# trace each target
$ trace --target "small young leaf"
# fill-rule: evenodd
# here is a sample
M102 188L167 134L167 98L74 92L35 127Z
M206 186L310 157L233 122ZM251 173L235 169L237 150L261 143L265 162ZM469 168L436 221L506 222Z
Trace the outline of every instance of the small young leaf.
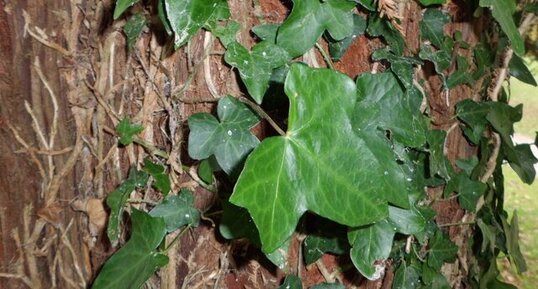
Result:
M242 163L249 152L259 144L259 140L248 130L258 123L259 119L249 108L235 98L230 96L226 96L219 101L217 111L220 121L210 114L206 113L198 113L191 116L188 121L190 130L188 148L188 152L191 157L198 160L206 159L214 154L218 163L227 174L232 175L236 173L240 168Z
M278 289L303 289L302 283L300 278L296 276L292 275L287 275L283 283Z
M515 53L521 57L525 51L524 42L513 19L513 15L516 9L516 0L480 0L479 3L480 6L490 8L492 14L495 19L499 24L501 28L508 37L509 38Z
M533 75L529 70L523 59L517 55L513 55L511 59L509 64L509 68L510 74L518 79L523 82L533 86L537 86L538 85Z
M165 172L165 167L154 163L148 159L144 159L144 171L150 174L154 179L154 187L158 189L164 196L168 195L168 194L171 189L171 184L170 180L168 176Z
M130 121L129 117L124 117L118 124L116 128L116 132L120 138L119 140L121 144L126 145L130 145L133 141L133 137L137 134L143 131L144 128L141 125L137 124L131 124Z
M127 37L127 44L129 51L133 47L136 42L136 41L141 34L146 24L146 20L145 16L141 13L137 13L129 18L129 19L123 28L124 33Z
M414 265L408 265L403 262L398 268L395 273L392 289L413 289L420 288L420 268L418 268Z
M200 220L200 213L196 208L192 207L194 200L193 194L188 189L182 189L178 196L171 195L167 196L164 200L151 210L149 214L154 217L162 217L166 224L166 228L167 232L172 232L183 226L188 225L192 227L197 227Z
M93 284L92 289L133 289L140 288L151 276L158 268L165 266L168 262L168 257L156 251L156 249L161 243L166 233L165 224L163 218L155 218L142 211L133 209L131 216L133 229L131 237L126 244L107 260Z
M261 104L266 91L269 86L272 70L285 64L290 58L287 52L279 46L275 45L268 41L263 41L254 46L251 52L236 42L229 43L225 56L225 61L229 64L239 69L241 79L243 80L251 97L259 104Z
M121 221L125 203L129 196L129 194L137 188L141 188L145 186L149 178L148 174L142 171L137 171L135 167L132 166L129 173L129 177L111 193L108 196L106 202L108 206L111 210L108 223L107 232L108 237L113 246L116 246L119 238L120 223Z
M352 246L350 253L351 259L355 266L363 276L370 280L375 280L379 279L382 268L375 264L378 261L384 261L389 257L392 247L393 240L396 230L387 220L383 220L374 224L363 227L351 229L348 234L349 241Z
M435 234L429 245L429 252L427 260L427 264L433 269L437 270L441 269L441 266L446 262L451 262L455 260L456 255L458 248L452 241L439 230Z
M452 192L457 192L458 196L459 202L462 208L471 212L475 211L477 202L480 197L484 194L487 189L487 184L478 181L471 180L469 176L464 173L460 173L455 177L452 178L447 184L444 192L445 196Z
M450 22L450 16L442 11L435 9L426 9L423 18L420 23L420 31L422 38L429 40L436 48L441 49L443 48L444 40L444 34L443 29L446 24Z
M113 16L114 20L118 19L127 9L135 4L141 0L117 0Z
M313 47L326 29L334 40L341 40L353 34L353 15L352 10L356 4L346 0L332 0L328 1L310 0L294 0L292 12L280 27L277 37L277 44L288 52L292 58L302 55Z

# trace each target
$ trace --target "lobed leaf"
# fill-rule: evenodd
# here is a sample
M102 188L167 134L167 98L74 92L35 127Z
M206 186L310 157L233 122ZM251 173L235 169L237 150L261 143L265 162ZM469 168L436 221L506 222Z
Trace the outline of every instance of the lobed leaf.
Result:
M165 167L161 165L156 164L152 162L148 159L144 159L144 171L151 175L154 179L154 187L158 189L164 196L168 195L168 194L171 189L171 183L169 178L165 171Z
M140 1L141 0L117 0L116 3L116 5L114 11L113 19L115 20L119 18L127 9Z
M486 7L490 9L494 18L499 24L504 33L507 35L511 43L515 53L521 57L525 51L524 42L518 30L514 21L513 16L516 10L516 0L480 0L478 4L482 7Z
M133 137L139 133L143 131L144 128L141 125L137 124L132 124L130 123L130 119L129 117L125 117L120 121L116 127L116 133L118 134L120 143L124 145L128 145L132 143L133 141Z
M446 236L442 232L438 230L435 234L429 245L429 251L427 261L428 266L436 270L440 270L444 262L451 262L455 260L456 254L459 248Z
M178 195L169 195L160 203L151 210L149 214L154 217L159 217L163 218L166 225L167 232L172 232L186 225L193 227L198 226L200 219L200 213L197 209L193 207L194 197L190 191L186 189L182 189Z

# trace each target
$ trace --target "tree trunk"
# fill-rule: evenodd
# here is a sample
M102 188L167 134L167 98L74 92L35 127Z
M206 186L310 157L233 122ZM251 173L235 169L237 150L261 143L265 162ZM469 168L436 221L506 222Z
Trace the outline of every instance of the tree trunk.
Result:
M186 154L187 118L195 112L214 110L214 98L225 94L238 95L244 90L236 72L224 63L222 55L209 52L223 51L221 44L208 32L201 32L185 47L170 54L158 31L147 30L129 53L126 48L126 40L121 30L125 20L112 21L113 1L79 0L6 0L0 10L0 196L1 241L0 246L0 288L87 288L106 259L114 251L103 232L107 215L103 200L126 176L130 164L140 165L147 153L137 145L119 146L112 130L123 116L129 116L144 126L143 139L169 152L174 192L184 186L196 190L196 206L205 212L218 199L215 194L197 185L181 165L193 163ZM284 274L270 265L258 251L239 241L223 242L211 221L203 221L202 225L181 237L180 242L169 254L171 263L150 280L155 288L276 288ZM454 121L454 106L458 101L477 95L481 85L458 87L445 94L432 66L416 74L428 82L425 86L434 127L449 131L446 154L451 161L475 155L477 151L468 145ZM238 41L249 48L254 42L249 29L261 21L281 23L290 11L291 1L265 0L253 1L229 0L232 18L242 24ZM382 64L372 62L371 52L384 45L380 39L362 36L356 38L336 68L354 78L361 72L385 69ZM446 4L453 21L445 27L448 35L460 30L464 40L472 45L477 41L488 20L484 17L474 18L463 0ZM467 247L472 231L466 227L450 227L450 237L460 248L458 261L444 268L453 288L469 288L464 282L471 259ZM399 6L408 54L418 52L421 9L417 2L403 0ZM306 287L324 280L322 269L335 270L340 260L327 254L322 260L323 265L300 268ZM456 199L436 204L438 224L456 223L467 217ZM368 282L352 269L341 276L350 288L390 288L393 274L389 270L381 281ZM303 56L303 61L315 66L326 66L323 58L315 49ZM263 124L255 130L260 138L269 133ZM296 266L297 252L292 250L289 261ZM222 184L222 190L231 190L230 184Z

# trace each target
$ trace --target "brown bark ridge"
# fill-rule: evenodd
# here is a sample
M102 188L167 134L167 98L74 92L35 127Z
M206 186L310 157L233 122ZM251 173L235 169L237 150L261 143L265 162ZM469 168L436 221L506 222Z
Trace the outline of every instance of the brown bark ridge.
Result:
M195 164L186 154L187 119L192 113L213 110L218 97L227 94L240 95L243 90L236 72L224 63L221 44L208 32L201 31L184 47L174 52L165 44L157 23L151 23L130 53L126 49L126 40L121 30L125 18L112 22L113 0L3 0L0 14L0 288L87 288L104 262L116 249L111 247L104 232L107 214L103 199L125 178L130 164L140 165L148 153L138 145L118 146L112 129L124 115L145 126L140 138L171 154L168 160L174 191L186 187L195 191L197 207L206 212L219 197L216 193L201 187L182 164ZM182 236L177 246L169 252L170 264L150 280L152 288L276 288L284 274L268 263L258 251L242 241L223 242L213 221L203 220L202 225ZM433 71L425 70L417 75L427 81L426 92L432 118L437 128L449 131L446 149L451 161L475 154L452 121L456 101L478 94L475 88L459 86L446 95ZM353 270L331 275L347 259L328 255L309 267L298 265L300 235L293 239L289 260L290 267L301 276L307 287L331 277L343 281L348 288L390 288L393 276L390 264L384 278L375 282L367 282ZM290 11L291 1L265 0L229 0L232 19L242 23L238 41L249 48L255 43L249 28L261 22L282 22ZM370 58L372 52L383 45L382 40L359 36L335 67L353 78L365 71L385 69L382 64L374 64ZM472 232L468 228L450 227L450 236L461 248L458 261L446 269L455 288L467 288L460 280L465 276L470 257L464 247ZM416 53L420 43L418 24L421 18L421 9L415 1L401 1L400 10L409 54ZM447 32L459 30L469 44L477 43L483 24L466 13L466 8L450 3L450 12L455 21L447 26ZM439 224L460 222L465 213L454 200L440 203L435 207ZM325 66L323 58L316 49L301 59L313 66ZM158 200L160 196L150 190L146 194L132 193L135 199ZM263 122L255 131L261 137L270 133ZM233 187L223 182L218 189L228 193ZM140 3L132 9L144 12ZM132 204L143 209L146 204Z

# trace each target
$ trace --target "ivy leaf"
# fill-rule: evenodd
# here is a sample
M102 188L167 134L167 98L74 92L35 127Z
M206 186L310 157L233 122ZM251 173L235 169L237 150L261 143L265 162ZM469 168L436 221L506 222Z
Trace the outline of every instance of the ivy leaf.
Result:
M523 82L533 86L537 86L538 85L533 75L529 70L523 59L517 55L513 55L513 56L510 61L509 66L509 70L510 74L518 79Z
M367 23L363 17L353 14L353 34L339 41L335 41L329 36L325 37L329 39L329 50L332 60L338 60L344 55L346 51L354 40L365 32Z
M191 116L188 121L190 130L188 148L188 152L191 158L199 160L205 159L214 154L218 163L227 174L232 175L240 168L242 163L246 156L252 149L258 145L259 140L248 130L258 123L259 119L249 108L235 98L230 96L226 96L219 101L217 111L220 121L210 114L206 113L198 113Z
M386 217L388 213L387 200L403 207L408 207L407 195L399 188L406 178L400 166L396 163L394 154L383 133L377 130L375 118L355 126L352 121L353 115L364 112L353 110L357 99L355 85L349 77L328 69L312 69L300 64L293 64L285 81L285 91L290 100L290 109L287 136L266 138L250 155L240 176L230 199L232 203L248 209L259 230L264 252L270 252L276 249L292 234L299 219L304 212L309 210L323 217L348 226L360 226L374 222ZM357 164L368 164L368 167L357 167ZM356 204L361 204L361 210L357 209Z
M459 102L456 106L456 116L467 125L463 129L465 134L470 141L475 144L479 144L480 140L488 122L486 118L490 110L489 104L483 102L479 103L473 101L469 99L467 99Z
M515 265L517 269L520 274L527 270L527 266L524 258L521 252L519 244L519 232L518 217L517 212L515 209L511 220L510 225L504 216L501 216L502 225L503 227L506 240L506 244L508 252L511 262Z
M302 55L313 47L326 29L334 40L341 40L353 34L353 15L352 10L356 4L346 0L329 0L325 1L313 0L294 0L293 8L289 16L279 28L277 38L277 44L286 50L292 58Z
M425 6L438 5L446 3L446 0L420 0L420 3Z
M136 41L141 34L143 30L146 25L146 19L142 13L138 13L130 17L126 24L124 25L123 30L127 38L127 44L129 51L133 47L136 42Z
M265 93L269 86L272 70L285 64L290 58L287 52L282 48L268 41L263 41L254 46L250 52L239 43L233 42L228 45L225 55L225 61L229 64L239 69L241 79L243 80L251 97L259 104L261 104Z
M445 131L439 130L432 130L428 132L428 141L429 149L428 149L430 157L429 163L430 167L430 172L432 176L437 175L441 177L446 180L450 180L450 165L444 155L444 143L447 135Z
M127 289L140 288L151 276L158 268L165 266L168 262L168 257L156 251L166 234L165 223L162 218L154 218L144 212L133 209L131 216L133 227L132 235L128 242L111 257L107 260L93 284L92 289Z
M390 22L385 19L379 17L375 14L369 16L368 23L367 32L370 36L377 37L382 36L390 47L393 52L397 55L402 55L405 45L405 41L400 33L394 28Z
M165 167L158 164L153 163L148 159L144 159L144 171L151 175L155 181L153 185L166 197L171 189L171 185L170 180L168 176L165 172Z
M370 11L376 11L376 1L374 0L353 0L358 3L365 8Z
M413 89L413 75L414 77L413 65L422 64L422 61L409 57L398 56L392 53L390 46L376 50L372 55L372 59L376 61L380 60L385 59L390 62L391 66L390 67L393 72L398 78L406 89Z
M494 226L489 225L485 223L482 219L478 219L477 222L478 227L479 227L482 234L482 239L481 252L485 252L488 247L489 247L490 251L494 252L496 245L496 240L498 232L497 228Z
M456 163L458 167L464 171L466 175L471 176L473 172L479 163L478 157L476 156L472 156L468 159L460 159L456 160Z
M265 256L275 265L280 269L284 271L288 271L289 264L288 260L290 243L291 243L291 238L286 241L278 248L271 252L267 253L265 253Z
M272 43L275 43L276 41L277 32L281 24L277 24L269 23L267 24L261 24L256 26L252 28L252 32L259 38L264 41L266 40Z
M475 61L476 69L473 73L473 79L476 81L480 79L481 77L485 75L487 69L493 65L494 61L494 57L491 49L483 43L480 43L474 48L473 53Z
M520 56L524 55L525 50L524 43L522 38L514 21L513 16L516 9L516 0L480 0L478 4L482 7L486 7L490 9L494 18L499 24L501 28L508 37L511 43L515 53Z
M414 289L419 288L420 280L419 281L421 271L414 265L407 265L403 261L396 271L395 274L392 289Z
M420 23L420 31L422 38L429 40L436 48L441 49L443 48L444 40L444 34L443 29L446 24L450 22L450 16L437 9L426 9L423 18Z
M351 229L348 234L349 241L352 246L350 253L351 260L355 266L363 276L370 280L375 280L379 279L381 271L385 267L380 267L380 265L376 264L376 261L384 261L389 257L395 233L395 228L386 220L384 220L365 227Z
M337 283L320 283L322 284L318 284L310 288L313 289L345 289L344 285Z
M212 184L213 182L213 169L209 160L205 159L200 162L198 168L197 173L201 180L205 182L207 184Z
M287 275L283 283L278 289L303 289L302 283L300 278L296 276L292 275Z
M427 222L431 219L431 214L425 215L419 210L413 207L409 210L407 210L392 206L389 206L389 216L388 221L393 227L397 232L408 235L412 235L416 234L425 230Z
M219 0L165 0L165 11L171 27L175 35L174 40L174 45L176 49L180 47L190 40L190 38L199 31L199 29L203 27L210 18L214 12Z
M143 131L144 128L141 125L137 124L131 124L130 121L129 117L124 117L116 127L116 133L118 134L120 143L124 145L128 145L132 143L133 141L133 137L139 133Z
M469 176L464 173L460 173L450 180L446 186L444 192L445 196L452 192L458 192L458 199L460 204L462 208L467 210L471 212L475 211L477 202L479 198L483 195L487 189L487 184L477 181L471 180Z
M129 194L137 188L141 188L145 186L149 178L148 174L142 171L137 171L135 167L131 166L129 174L129 177L112 192L108 196L106 200L107 205L111 209L109 219L108 221L107 234L112 246L116 246L118 241L120 229L120 224L125 204L129 196Z
M364 73L357 78L357 93L359 101L356 108L357 112L354 123L363 129L368 128L380 128L386 130L390 130L391 135L395 140L404 145L414 147L419 147L425 144L426 140L427 123L424 117L420 113L421 96L409 93L405 95L404 91L392 73L380 73L376 74ZM392 109L395 105L399 108L395 110ZM393 111L390 114L385 112L389 110ZM371 120L375 118L375 122Z
M425 288L438 289L451 289L451 287L447 280L445 276L438 271L431 268L425 263L423 263L421 268L422 270L422 275L421 273L422 280L427 287Z
M237 22L233 21L229 21L226 26L214 24L216 25L213 27L209 27L209 28L214 35L219 38L219 39L225 48L227 48L229 44L235 42L236 40L236 36L240 29L240 24Z
M450 67L451 61L451 57L450 50L444 50L444 49L436 51L433 50L432 46L422 44L419 54L419 57L424 60L427 60L433 63L436 71L444 80L443 70L444 71Z
M172 35L173 33L170 23L166 14L165 0L158 0L157 5L157 13L159 18L165 29L165 31L167 34L168 35Z
M469 65L469 64L466 58L458 55L456 60L457 62L457 70L451 74L448 78L446 82L446 88L450 89L462 84L473 84L473 79L469 77L469 71L468 73Z
M345 253L349 248L346 237L347 228L343 226L319 217L313 221L316 224L314 232L309 232L303 243L303 252L306 265L309 265L315 262L327 252L340 255Z
M427 265L434 269L440 270L444 262L451 262L455 260L456 255L458 248L452 241L439 230L435 234L429 245L429 252L427 260Z
M172 232L183 226L188 225L192 227L198 226L200 219L200 214L198 210L193 207L194 197L190 191L183 188L177 196L171 195L167 196L164 200L151 210L149 214L154 217L162 217L166 225L167 232Z
M486 117L488 121L492 126L500 135L503 141L508 144L512 144L511 136L514 131L513 124L521 120L522 114L523 105L521 104L515 107L511 107L511 106L505 103L499 102L489 102L488 105L491 108Z
M116 4L113 17L114 20L118 19L127 9L140 1L141 0L117 0L116 3Z
M518 175L523 182L528 184L532 184L535 178L536 174L535 168L534 166L538 161L534 155L529 144L523 144L517 145L513 147L509 144L505 144L501 147L511 167Z
M219 227L220 234L225 238L230 240L233 239L237 239L245 237L249 239L253 244L259 247L261 244L258 231L251 218L247 210L225 201L222 205L223 205L223 215Z

